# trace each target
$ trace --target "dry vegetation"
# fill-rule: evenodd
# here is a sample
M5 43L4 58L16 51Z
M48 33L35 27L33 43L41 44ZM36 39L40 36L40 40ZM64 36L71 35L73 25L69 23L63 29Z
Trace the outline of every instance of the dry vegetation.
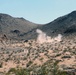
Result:
M76 75L76 40L75 38L71 40L65 39L65 40L58 43L54 42L55 43L49 43L39 44L34 40L22 41L4 40L1 42L0 43L0 70L1 74L0 75L2 75L2 73L7 73L7 75L8 75L9 72L14 71L16 73L16 72L20 73L21 70L21 73L24 73L22 74L13 74L16 75L67 75L65 74L72 75ZM69 72L70 74L69 74L65 72ZM72 73L70 73L71 71ZM10 75L12 75L11 73ZM64 74L61 74L62 73Z

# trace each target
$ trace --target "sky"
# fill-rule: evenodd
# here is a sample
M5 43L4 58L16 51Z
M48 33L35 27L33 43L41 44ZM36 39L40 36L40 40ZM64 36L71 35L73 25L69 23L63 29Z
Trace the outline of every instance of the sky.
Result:
M21 17L25 18L25 19L35 23L41 24L45 24L50 22L59 17L69 13L75 10L76 10L76 0L0 0L0 13L3 13L8 14L14 17Z

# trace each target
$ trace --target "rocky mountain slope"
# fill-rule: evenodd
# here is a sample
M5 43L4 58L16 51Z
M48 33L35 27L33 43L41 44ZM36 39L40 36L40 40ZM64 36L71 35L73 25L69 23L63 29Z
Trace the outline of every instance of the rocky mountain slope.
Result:
M47 24L41 25L33 23L28 21L23 18L15 18L10 16L6 14L0 14L0 35L3 34L4 34L8 37L12 39L22 40L23 38L24 40L31 39L36 39L37 37L36 29L40 29L48 35L51 36L58 36L56 35L61 34L66 37L66 36L71 38L74 37L75 37L76 33L76 11L74 11L66 15L62 16Z
M60 34L67 35L76 34L76 11L74 11L64 16L62 16L47 24L41 27L41 31L42 30L48 34L49 35L55 35Z
M13 39L23 39L24 36L23 35L29 32L38 26L38 24L35 24L26 20L23 18L15 18L9 15L5 14L0 14L0 35L4 34L8 37L12 38ZM28 37L27 35L26 39ZM22 36L22 37L21 38L21 36Z

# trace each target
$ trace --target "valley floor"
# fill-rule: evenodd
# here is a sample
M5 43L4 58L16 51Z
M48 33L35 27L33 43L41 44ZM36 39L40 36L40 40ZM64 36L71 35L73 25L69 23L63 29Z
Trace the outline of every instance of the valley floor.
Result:
M48 43L40 44L35 41L36 40L21 41L11 41L9 40L5 42L4 40L2 44L2 42L0 42L0 72L7 72L12 68L16 68L20 67L25 68L29 68L37 66L41 66L48 62L49 61L51 61L51 63L54 63L54 61L58 61L58 65L60 70L68 71L72 71L76 72L76 39L72 39L74 40L65 40L58 43L56 42L52 43Z

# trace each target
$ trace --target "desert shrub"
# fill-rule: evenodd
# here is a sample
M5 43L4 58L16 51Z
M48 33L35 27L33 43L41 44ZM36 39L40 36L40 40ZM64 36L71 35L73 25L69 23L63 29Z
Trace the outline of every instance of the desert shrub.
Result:
M0 64L0 68L2 68L3 64L1 62Z
M28 70L20 68L16 69L15 68L11 68L6 75L13 75L11 74L16 75L30 75L30 72Z
M66 56L62 56L62 58L71 58L71 56L67 55Z
M32 63L32 61L29 61L26 66L29 67Z

